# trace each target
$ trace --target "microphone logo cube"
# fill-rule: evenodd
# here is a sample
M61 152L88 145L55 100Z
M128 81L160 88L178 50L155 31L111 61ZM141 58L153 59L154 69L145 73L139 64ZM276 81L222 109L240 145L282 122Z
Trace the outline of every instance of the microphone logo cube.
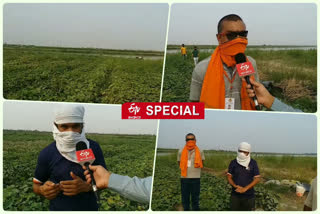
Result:
M76 153L77 159L79 163L84 162L90 162L90 161L95 159L94 153L93 153L92 149L88 149L84 150L76 151Z
M253 66L251 62L246 62L242 63L236 64L236 68L240 77L242 77L250 75L255 73Z

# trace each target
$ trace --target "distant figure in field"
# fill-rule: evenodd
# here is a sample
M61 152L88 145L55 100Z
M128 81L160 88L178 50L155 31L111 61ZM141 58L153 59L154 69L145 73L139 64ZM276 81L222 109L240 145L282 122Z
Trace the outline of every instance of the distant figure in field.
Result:
M193 51L192 54L194 61L195 67L197 65L198 61L199 57L198 59L199 53L199 51L198 51L196 46L195 46Z
M181 49L181 54L183 57L183 59L186 59L187 55L187 50L185 46L183 45L185 44L182 44Z
M231 204L231 211L255 211L255 196L254 187L260 180L260 175L258 166L256 161L250 158L251 150L251 145L245 142L241 142L238 148L237 158L231 161L228 168L227 178L229 183L232 187L231 200L230 198Z
M179 166L181 170L181 190L182 202L184 211L190 211L190 196L191 194L192 206L192 210L196 211L200 210L199 204L200 188L200 184L201 168L203 168L203 162L205 158L203 151L199 149L196 145L196 139L194 134L190 133L186 135L186 142L184 148L179 150L177 160Z
M313 211L317 209L317 177L312 180L311 188L309 192L306 201L305 199L304 207L304 211Z

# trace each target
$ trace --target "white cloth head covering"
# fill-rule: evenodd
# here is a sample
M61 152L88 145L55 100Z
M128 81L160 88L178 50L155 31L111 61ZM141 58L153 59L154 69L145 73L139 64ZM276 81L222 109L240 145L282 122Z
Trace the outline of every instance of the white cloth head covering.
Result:
M84 107L79 105L72 105L66 104L64 105L60 105L55 111L55 117L54 121L56 124L71 123L83 123L83 119L85 111Z
M73 162L78 163L76 156L76 144L81 141L85 142L89 149L89 142L86 138L84 129L79 133L71 131L60 132L54 123L53 125L53 137L56 142L56 146L60 154L68 160ZM83 106L75 105L60 105L55 112L55 117L54 121L56 124L73 123L83 123L84 111L85 111Z
M251 145L246 142L243 142L239 144L238 149L237 155L237 159L236 159L238 163L239 164L245 167L247 168L245 169L249 169L249 166L248 168L251 158L250 159L251 149ZM248 156L247 157L244 153L240 152L239 151L239 150L249 152Z
M250 153L251 151L251 145L250 144L246 142L243 142L239 144L238 150L245 151Z

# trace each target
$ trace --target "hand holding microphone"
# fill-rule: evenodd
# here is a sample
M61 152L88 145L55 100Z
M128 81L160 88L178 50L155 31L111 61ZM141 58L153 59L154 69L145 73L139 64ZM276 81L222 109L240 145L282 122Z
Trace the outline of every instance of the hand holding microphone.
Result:
M254 80L250 79L251 85L247 84L247 90L248 96L252 98L252 97L256 96L258 100L258 103L263 105L269 109L270 109L273 103L275 98L274 98L264 86L264 85ZM253 88L252 90L251 86L252 84ZM244 79L241 80L245 81Z
M111 173L104 168L105 167L99 166L95 166L89 165L89 168L92 173L93 171L93 175L98 189L104 189L108 187L109 180ZM83 167L85 170L84 174L86 178L87 182L87 183L91 183L92 179L92 177L89 171L89 170L86 169L84 165Z
M250 75L254 74L255 72L251 63L252 62L247 62L246 55L245 57L244 53L239 53L235 55L236 65L237 70L240 77L244 77L246 81L249 86L249 88L253 90L250 80ZM253 99L255 105L255 109L257 110L261 110L256 96L254 94L251 98Z
M82 141L81 141L76 144L76 154L78 162L81 165L87 170L88 170L91 178L91 182L92 188L98 202L100 199L94 178L92 172L89 168L89 165L93 163L95 159L94 153L93 153L92 149L88 149L86 143L85 143Z

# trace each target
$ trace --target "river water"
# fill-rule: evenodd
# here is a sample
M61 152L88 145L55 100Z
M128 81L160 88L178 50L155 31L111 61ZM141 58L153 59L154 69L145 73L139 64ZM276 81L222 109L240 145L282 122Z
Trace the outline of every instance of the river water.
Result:
M273 51L282 50L313 50L318 48L315 46L299 46L297 47L248 47L247 50L259 50L266 51L275 50ZM180 49L169 49L171 50L167 50L168 55L169 54L180 53ZM213 52L214 49L199 49L200 52Z

